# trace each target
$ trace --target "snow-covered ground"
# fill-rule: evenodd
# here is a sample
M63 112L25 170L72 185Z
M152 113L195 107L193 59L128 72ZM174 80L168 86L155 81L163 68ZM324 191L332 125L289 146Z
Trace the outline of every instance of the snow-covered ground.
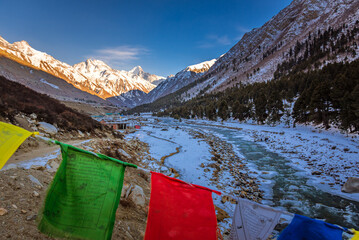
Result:
M209 185L208 181L204 180L203 173L203 169L200 169L200 164L205 163L211 158L210 149L206 143L193 138L185 131L178 129L168 127L155 129L151 127L143 127L141 132L137 132L136 136L142 141L149 143L151 156L159 160L164 156L168 155L171 153L176 152L176 147L181 147L179 154L176 154L165 160L165 166L175 168L184 179L183 180L196 184L208 187L213 189L216 187ZM166 139L167 139L176 143L167 142Z
M40 82L44 83L56 89L60 89L59 88L57 85L53 84L52 84L48 82L44 79L40 79Z
M205 172L201 164L209 165L212 156L209 145L201 139L197 139L191 136L185 129L181 128L170 127L165 125L156 124L156 126L145 126L130 137L136 137L140 140L149 144L151 157L159 161L163 156L167 156L172 153L176 152L176 148L180 148L179 153L169 157L165 160L164 167L154 161L148 161L149 167L151 170L165 173L170 176L170 168L174 168L180 174L179 178L189 183L204 186L217 191L222 192L222 195L227 195L234 190L234 186L230 186L228 183L235 181L229 172L224 172L219 183L211 181L213 170ZM213 193L213 198L215 205L220 207L232 216L234 209L234 205L229 202L221 203L221 197ZM229 224L232 222L227 220L219 225L224 229L229 229ZM221 189L218 188L219 185Z

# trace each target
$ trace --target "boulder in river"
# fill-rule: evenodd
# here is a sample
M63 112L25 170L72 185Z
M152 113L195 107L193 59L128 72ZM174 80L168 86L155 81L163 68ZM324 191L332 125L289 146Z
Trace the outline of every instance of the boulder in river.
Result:
M353 177L349 177L347 181L342 188L341 191L347 193L359 193L359 178Z

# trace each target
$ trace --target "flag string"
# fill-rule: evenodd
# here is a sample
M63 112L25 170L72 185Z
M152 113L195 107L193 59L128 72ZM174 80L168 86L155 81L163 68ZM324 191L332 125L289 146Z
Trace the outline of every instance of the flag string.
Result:
M271 208L285 215L293 218L296 215L294 214L283 210L275 209L274 207L266 205L247 199L244 200L246 200L263 206ZM59 143L58 142L57 140L53 140L53 139L42 136L35 133L31 136L39 138L52 143L55 144ZM353 234L354 232L353 230L343 227L339 225L335 225L341 228L344 231L348 233ZM150 174L151 174L151 170L141 167L137 167L137 169L147 173ZM237 200L240 197L238 197L231 195L225 195ZM98 156L96 153L89 151L88 152L98 157ZM187 183L191 185L193 184Z

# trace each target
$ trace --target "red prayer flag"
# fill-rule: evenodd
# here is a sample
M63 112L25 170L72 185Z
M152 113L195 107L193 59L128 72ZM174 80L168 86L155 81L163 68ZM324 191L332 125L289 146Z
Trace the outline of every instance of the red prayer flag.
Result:
M217 223L215 211L212 198L212 192L219 195L222 193L201 186L190 184L180 180L163 175L159 173L151 172L151 196L149 206L149 211L145 236L145 240L176 240L196 240L200 239L213 240L217 239L216 231L217 229Z

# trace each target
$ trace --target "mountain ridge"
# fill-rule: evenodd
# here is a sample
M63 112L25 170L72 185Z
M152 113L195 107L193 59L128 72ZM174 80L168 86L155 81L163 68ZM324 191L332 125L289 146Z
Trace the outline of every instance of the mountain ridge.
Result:
M359 41L359 2L352 0L331 1L327 0L294 0L291 4L282 10L262 26L254 29L244 35L241 40L226 53L222 55L210 69L190 84L172 93L170 97L166 96L159 98L150 105L139 106L131 112L142 111L160 111L164 109L179 106L184 102L196 97L200 97L210 93L224 92L228 89L245 85L271 81L287 74L291 71L308 71L323 67L330 63L347 61L352 62L359 57L358 39Z
M278 64L284 61L288 58L288 52L298 40L300 42L304 40L310 32L316 33L319 28L323 31L329 27L335 28L345 23L350 27L354 25L359 15L359 2L352 0L328 1L330 0L294 0L291 4L282 10L262 26L254 29L244 35L241 40L230 49L227 53L220 57L212 67L204 76L204 80L195 87L185 93L189 96L197 96L201 90L207 88L206 92L217 91L221 91L240 83L251 83L271 80ZM182 94L184 100L189 99Z

